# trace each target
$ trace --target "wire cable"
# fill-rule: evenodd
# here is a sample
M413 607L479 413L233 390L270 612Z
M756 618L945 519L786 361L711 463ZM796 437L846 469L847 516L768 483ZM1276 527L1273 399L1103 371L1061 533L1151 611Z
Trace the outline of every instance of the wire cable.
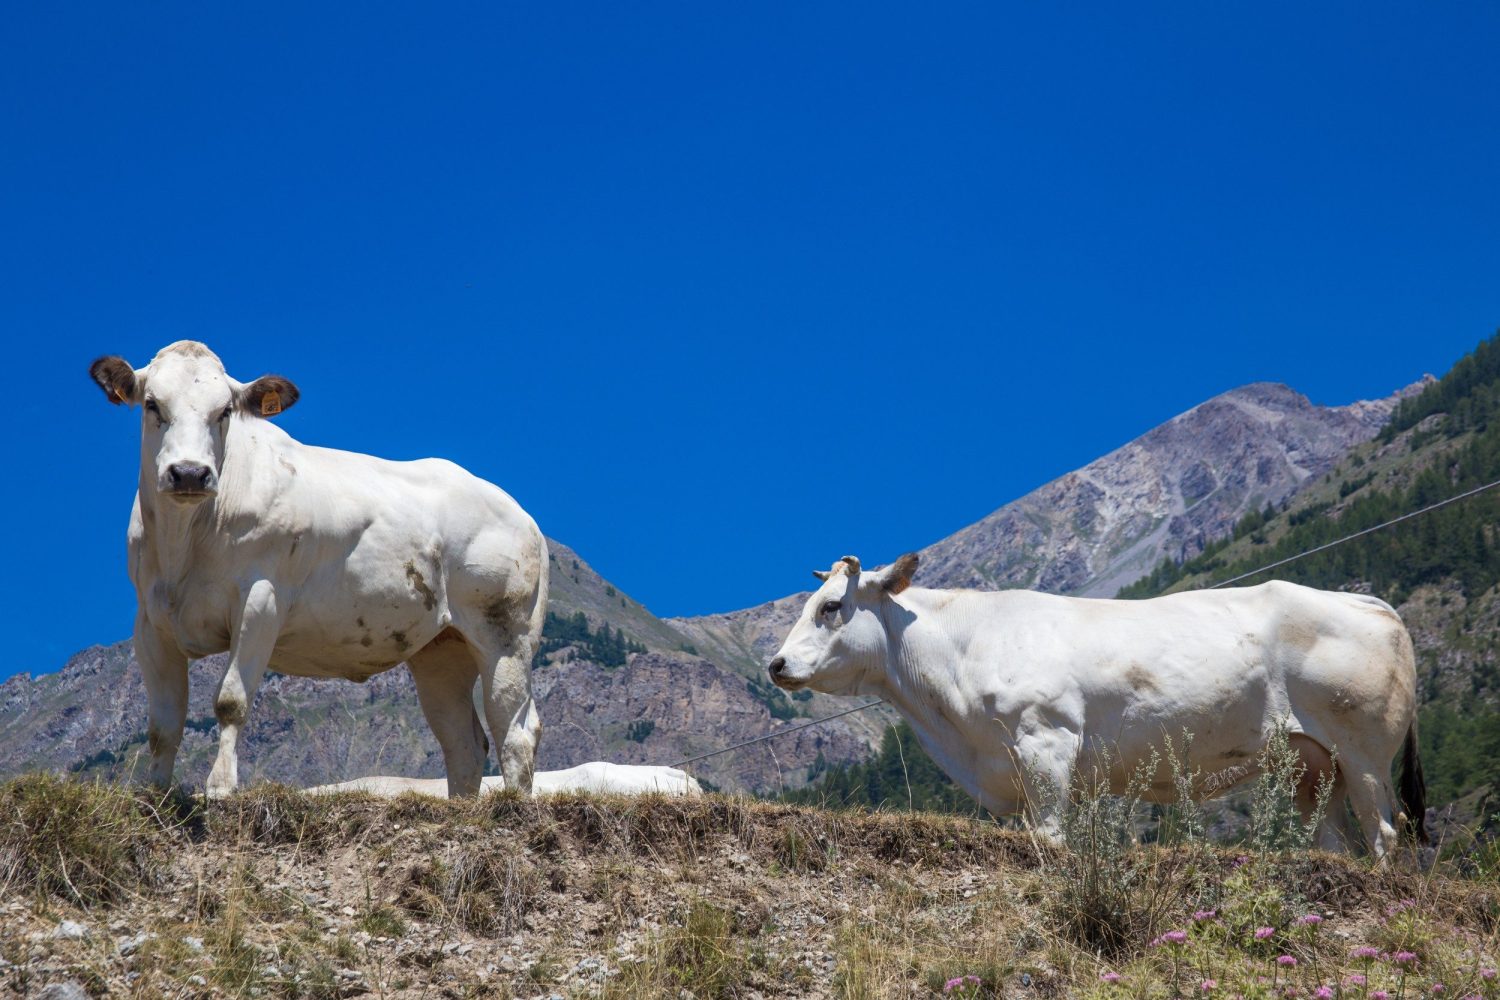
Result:
M1217 589L1269 570L1277 568L1352 540L1372 533L1500 486L1500 479L1422 508L1318 546L1306 551L1277 561L1212 585L1203 589Z
M684 765L732 751L815 726L883 704L883 700L877 700L828 716L771 732L733 745L681 760L669 766L679 768Z

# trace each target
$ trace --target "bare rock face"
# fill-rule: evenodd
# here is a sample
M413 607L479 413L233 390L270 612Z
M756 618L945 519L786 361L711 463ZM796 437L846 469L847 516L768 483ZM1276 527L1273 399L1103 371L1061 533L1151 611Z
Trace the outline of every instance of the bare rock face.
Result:
M1318 406L1283 384L1255 383L1222 394L1178 416L1116 450L1004 506L978 522L922 550L916 584L930 587L992 589L1020 588L1106 598L1153 569L1163 558L1189 559L1211 541L1224 536L1244 514L1289 500L1300 488L1333 468L1349 449L1375 436L1401 399L1420 391L1432 380L1429 376L1387 398L1335 407ZM702 649L763 663L778 647L805 600L805 593L742 611L669 621Z
M1207 542L1222 537L1247 513L1286 501L1304 484L1326 473L1354 446L1372 438L1387 421L1397 402L1426 385L1423 381L1384 399L1322 408L1284 385L1257 382L1217 396L1091 463L1048 484L925 550L917 582L925 586L994 589L1018 587L1085 596L1109 596L1151 570L1162 558L1183 559L1197 555Z

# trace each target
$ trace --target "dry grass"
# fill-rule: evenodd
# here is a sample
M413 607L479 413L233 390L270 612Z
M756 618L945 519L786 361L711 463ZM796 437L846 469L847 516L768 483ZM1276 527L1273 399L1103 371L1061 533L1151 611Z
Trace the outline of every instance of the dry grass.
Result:
M128 794L51 775L38 775L32 778L0 784L0 898L21 894L34 894L80 905L113 901L159 883L171 833L180 833L192 817L178 800L144 791Z
M1300 852L1296 885L1286 883L1286 858L1189 844L1170 848L1123 845L1102 863L1081 848L1040 848L1029 837L988 823L932 815L839 813L718 797L697 800L493 797L472 802L339 796L315 799L267 786L207 807L37 775L0 786L0 994L37 992L43 984L72 978L97 994L143 997L535 996L678 997L910 997L951 996L1168 996L1174 988L1200 996L1203 978L1254 996L1264 974L1293 979L1302 993L1361 974L1394 989L1404 973L1408 997L1442 979L1451 996L1493 995L1479 970L1495 957L1500 896L1491 880ZM1409 966L1351 957L1360 945L1417 956ZM1186 931L1182 945L1151 943L1166 930ZM1130 904L1114 907L1116 882L1129 888ZM1310 911L1324 918L1313 930L1294 921ZM62 934L63 919L84 927L83 937Z

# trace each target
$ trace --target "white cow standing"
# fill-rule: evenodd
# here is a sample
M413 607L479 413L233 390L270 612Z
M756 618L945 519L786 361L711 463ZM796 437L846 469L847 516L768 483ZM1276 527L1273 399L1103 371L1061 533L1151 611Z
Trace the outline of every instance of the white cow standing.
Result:
M767 669L782 689L879 696L894 705L915 730L923 747L959 785L997 816L1027 810L1045 832L1057 832L1057 789L1070 789L1085 754L1106 750L1115 792L1165 739L1192 733L1190 767L1204 771L1197 794L1216 795L1255 773L1255 760L1276 725L1284 724L1308 766L1298 797L1304 812L1311 804L1314 785L1335 751L1333 799L1319 838L1328 849L1350 844L1343 803L1347 795L1372 853L1382 857L1395 846L1401 817L1390 779L1392 758L1402 751L1401 801L1420 837L1426 797L1416 748L1414 655L1411 640L1396 612L1379 599L1274 582L1250 588L1189 592L1140 601L1076 599L1023 591L934 590L909 587L918 559L911 553L879 571L864 572L853 556L834 563ZM1176 795L1168 774L1154 776L1148 800L1170 802Z
M168 784L185 724L189 660L228 650L231 657L214 705L222 736L206 790L210 798L228 795L237 785L237 739L267 667L297 676L349 678L358 682L408 661L421 706L443 751L450 795L477 795L488 748L472 699L476 676L481 683L484 710L507 785L530 792L540 722L531 697L530 662L541 632L549 584L546 541L529 515L506 493L445 460L399 462L300 444L267 419L294 405L300 393L289 380L272 374L245 385L228 376L218 357L203 344L184 340L166 347L140 371L116 356L97 359L89 372L112 402L143 406L140 478L128 534L128 565L139 600L133 639L148 696L149 780Z

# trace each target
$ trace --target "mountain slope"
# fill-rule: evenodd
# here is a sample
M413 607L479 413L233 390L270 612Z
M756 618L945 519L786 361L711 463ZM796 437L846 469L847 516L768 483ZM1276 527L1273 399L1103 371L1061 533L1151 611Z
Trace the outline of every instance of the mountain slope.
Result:
M1214 397L1074 472L1066 474L923 550L917 582L923 586L992 589L1021 587L1088 596L1107 596L1151 570L1161 559L1187 559L1227 532L1247 513L1280 504L1323 476L1354 446L1374 438L1399 403L1429 384L1429 377L1386 398L1336 407L1317 406L1284 385L1257 382ZM806 592L738 612L670 620L670 624L707 654L728 662L764 663L774 651L805 601ZM819 567L794 567L799 574Z

